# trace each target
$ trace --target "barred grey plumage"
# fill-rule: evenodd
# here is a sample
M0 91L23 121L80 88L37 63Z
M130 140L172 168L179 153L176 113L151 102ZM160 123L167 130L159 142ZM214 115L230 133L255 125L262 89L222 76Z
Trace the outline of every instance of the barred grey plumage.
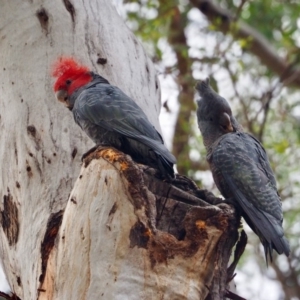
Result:
M282 227L283 217L281 200L276 187L276 181L273 173L265 150L259 141L249 134L243 132L243 129L232 115L231 109L227 101L211 89L208 79L198 83L196 88L201 98L198 102L198 107L197 114L199 127L202 134L205 146L207 150L207 157L216 185L224 197L233 201L237 207L241 210L242 215L251 228L259 237L264 247L266 260L268 264L268 257L272 262L272 250L274 249L280 254L284 253L288 256L290 252L288 241L284 236L284 232Z

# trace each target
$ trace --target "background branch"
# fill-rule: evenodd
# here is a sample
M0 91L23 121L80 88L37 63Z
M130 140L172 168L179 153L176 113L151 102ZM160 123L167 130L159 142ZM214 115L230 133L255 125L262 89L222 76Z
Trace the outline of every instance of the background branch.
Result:
M208 0L189 0L193 5L199 9L216 28L225 34L230 33L235 40L242 39L247 39L247 46L243 49L247 50L258 57L263 64L279 76L284 85L300 87L300 70L287 62L279 56L277 51L265 37L253 28L245 23L236 19L230 12L220 7L212 1Z

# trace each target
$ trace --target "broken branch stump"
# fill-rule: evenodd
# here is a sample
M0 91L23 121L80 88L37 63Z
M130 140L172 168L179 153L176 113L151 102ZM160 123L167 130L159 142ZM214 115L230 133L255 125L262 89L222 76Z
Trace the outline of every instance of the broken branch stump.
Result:
M45 271L41 279L39 299L198 299L205 299L209 293L215 299L223 299L227 284L227 267L232 248L238 237L237 229L239 221L233 208L225 204L218 206L211 205L188 192L178 188L151 175L145 168L134 163L129 156L110 148L100 148L85 159L82 169L69 198L55 242L45 264Z

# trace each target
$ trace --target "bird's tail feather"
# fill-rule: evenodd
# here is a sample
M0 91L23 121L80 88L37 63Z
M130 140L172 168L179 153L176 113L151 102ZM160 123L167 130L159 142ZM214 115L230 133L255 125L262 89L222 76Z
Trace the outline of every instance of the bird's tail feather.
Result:
M158 167L162 174L165 175L169 175L173 178L174 178L174 174L173 163L172 163L159 153L155 151L156 154L158 158L159 162L159 163Z
M140 139L143 143L152 149L159 159L160 163L161 161L161 165L159 168L162 173L167 173L164 171L168 171L166 172L173 177L174 177L174 173L173 164L176 164L176 159L168 150L165 146L165 145L161 143L154 140L144 136L141 136Z
M286 238L285 239L283 229L280 223L279 225L277 220L271 215L266 212L262 212L262 213L269 224L269 227L271 227L271 230L269 230L271 244L278 254L282 254L283 253L287 256L289 256L290 251L290 247L288 242Z
M247 216L247 220L251 221L251 227L259 237L264 247L267 264L269 256L271 263L272 261L272 250L274 249L280 254L285 253L286 256L288 256L290 252L289 244L287 240L284 236L284 232L280 221L268 213L261 210L261 209L254 207L250 202L246 200L244 196L239 190L234 183L234 182L227 177L227 182L232 190L234 190L236 195L238 199L238 202Z

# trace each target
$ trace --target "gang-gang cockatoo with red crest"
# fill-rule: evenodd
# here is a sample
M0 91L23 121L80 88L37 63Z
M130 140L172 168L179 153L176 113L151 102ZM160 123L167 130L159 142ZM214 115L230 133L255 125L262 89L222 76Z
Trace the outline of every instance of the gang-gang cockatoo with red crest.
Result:
M128 96L117 87L112 85L103 77L93 72L87 67L76 62L73 58L67 57L62 57L54 64L53 69L52 76L56 78L54 89L57 99L73 112L74 120L90 138L98 145L113 147L129 155L137 162L160 170L163 177L174 177L173 165L176 161L175 157L171 154L165 146L161 136L150 122L145 114L139 106Z

